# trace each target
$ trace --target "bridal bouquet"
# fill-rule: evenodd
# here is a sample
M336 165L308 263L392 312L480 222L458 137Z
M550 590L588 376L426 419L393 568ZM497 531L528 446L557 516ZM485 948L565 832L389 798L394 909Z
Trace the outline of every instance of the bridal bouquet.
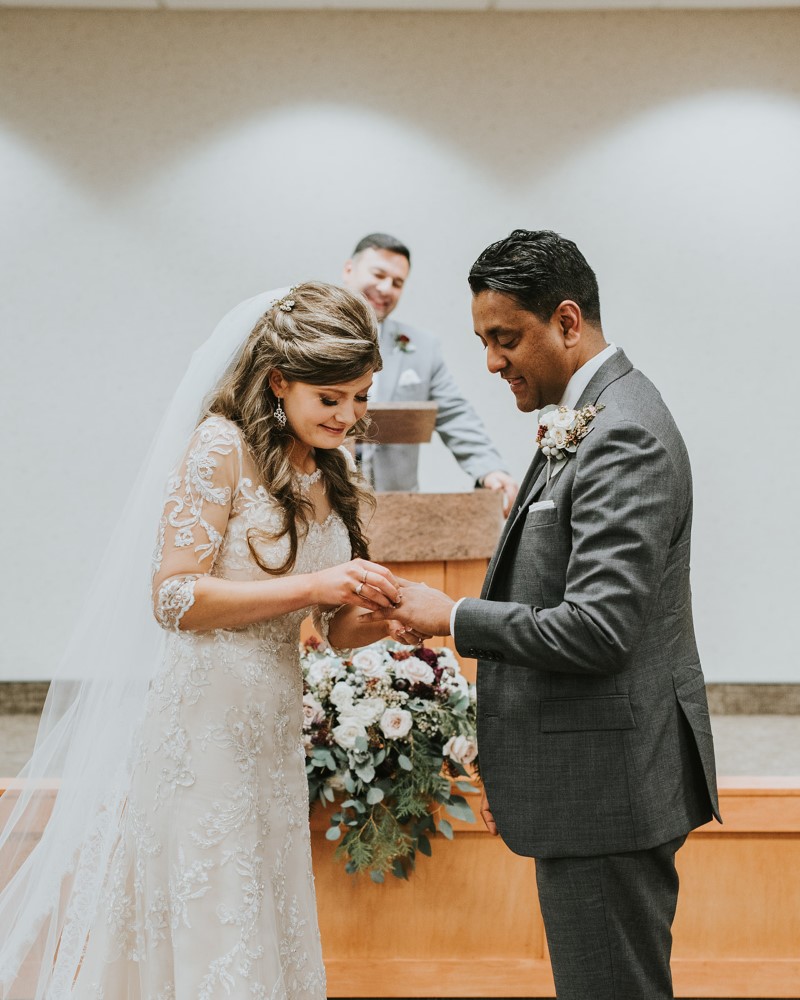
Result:
M340 842L337 851L349 873L368 872L374 882L381 883L389 870L398 878L407 878L419 854L431 856L430 838L437 832L452 840L454 829L444 814L473 823L474 815L462 793L475 793L466 768L477 756L475 690L462 674L457 659L449 649L411 648L387 639L344 657L321 651L313 638L301 650L304 679L304 731L310 799L325 804L338 800L326 838Z

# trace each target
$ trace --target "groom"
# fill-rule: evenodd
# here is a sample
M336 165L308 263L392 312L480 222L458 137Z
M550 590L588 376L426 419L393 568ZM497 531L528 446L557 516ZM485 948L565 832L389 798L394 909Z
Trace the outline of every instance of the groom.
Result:
M681 436L656 387L603 335L596 276L575 244L552 232L518 230L481 253L470 273L475 331L485 350L488 369L502 377L523 413L555 404L580 413L572 440L584 432L573 451L537 449L487 573L481 596L454 603L444 594L419 585L404 586L401 606L388 613L430 634L453 634L459 654L478 658L478 721L484 821L516 853L535 858L538 890L559 1000L658 1000L673 997L669 961L678 883L674 860L689 831L718 815L713 746L704 682L693 631L689 577L692 487L689 459ZM565 411L551 424L556 446L566 444L573 415Z

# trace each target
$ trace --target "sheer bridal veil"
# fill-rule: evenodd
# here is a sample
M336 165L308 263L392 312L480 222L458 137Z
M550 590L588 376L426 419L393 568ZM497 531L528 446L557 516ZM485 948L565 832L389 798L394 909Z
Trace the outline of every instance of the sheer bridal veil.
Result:
M150 566L167 481L199 418L204 400L234 360L259 317L288 290L280 289L261 294L238 305L223 318L208 341L195 353L156 434L108 546L49 690L32 758L0 799L0 999L19 996L16 985L23 975L35 1000L65 1000L69 997L124 811L134 752L133 739L144 709L148 686L162 654L163 633L153 618L150 591Z

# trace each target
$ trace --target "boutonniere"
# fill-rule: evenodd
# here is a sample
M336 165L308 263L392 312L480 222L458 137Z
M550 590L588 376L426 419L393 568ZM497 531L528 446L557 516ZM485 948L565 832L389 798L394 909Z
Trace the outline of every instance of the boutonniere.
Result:
M579 444L592 429L590 425L599 411L604 408L604 404L586 406L578 410L550 405L540 410L536 439L537 446L540 447L548 462L547 477L548 483L551 476L551 462L563 463L569 455L575 453ZM558 464L553 474L557 473L564 465Z
M395 349L403 353L413 353L416 349L412 343L410 337L403 333L395 333L394 340Z

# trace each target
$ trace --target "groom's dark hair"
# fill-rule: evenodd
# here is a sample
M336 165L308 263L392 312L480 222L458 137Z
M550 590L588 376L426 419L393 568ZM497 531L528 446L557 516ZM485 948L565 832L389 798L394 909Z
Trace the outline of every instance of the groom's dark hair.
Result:
M563 300L572 300L578 304L586 321L599 327L601 322L598 284L595 274L575 243L552 231L532 231L517 229L507 237L492 244L483 251L471 268L468 281L474 295L487 290L497 291L515 299L521 307L533 313L545 323Z

